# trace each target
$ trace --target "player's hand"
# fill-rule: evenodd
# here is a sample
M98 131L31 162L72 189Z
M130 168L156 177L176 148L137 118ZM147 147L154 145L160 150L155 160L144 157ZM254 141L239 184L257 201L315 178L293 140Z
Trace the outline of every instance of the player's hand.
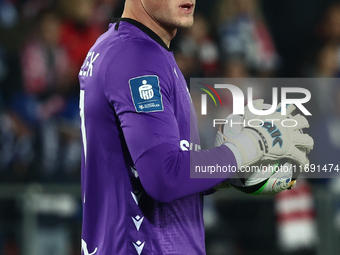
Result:
M223 144L227 144L227 141L232 138L236 135L240 133L244 126L242 124L234 124L236 123L243 123L244 119L247 123L251 119L256 119L257 116L249 112L248 105L245 108L245 116L230 114L226 119L226 124L221 126L220 127L217 133L215 142L215 146L220 146ZM274 172L270 178L265 182L255 195L270 195L275 194L287 189L290 189L296 185L296 178L293 178L291 174L287 175L281 172ZM252 102L256 109L269 109L270 105L263 104L263 100L256 100ZM299 151L300 149L304 155L305 159L308 163L308 160L306 154L308 154L312 148L313 141L311 140L311 144L304 147L299 147ZM230 187L229 181L226 181L215 187L216 190L224 189ZM304 123L301 128L309 126L307 121L305 119L302 124ZM294 107L290 106L289 115L296 108ZM253 153L247 146L245 150L249 150L247 154ZM297 126L295 130L299 130L299 126ZM264 157L264 152L263 155L263 159L269 159ZM268 120L271 116L267 116ZM231 123L234 123L232 126Z
M248 108L246 110L244 118L246 125L238 134L230 138L226 139L225 144L231 143L237 148L241 155L242 159L242 166L252 165L260 160L276 160L284 158L292 159L293 161L302 166L308 165L309 161L306 154L313 149L314 141L310 136L301 132L302 129L310 127L307 119L300 114L293 116L290 114L297 108L291 104L287 108L287 114L289 117L281 115L280 108L280 104L276 111L272 114L264 116L252 116ZM264 107L260 105L258 106L261 110ZM263 104L263 100L261 100L259 104ZM296 127L286 127L291 125ZM292 119L289 121L285 120Z
M225 143L227 139L231 138L238 134L243 128L244 126L240 123L242 123L256 116L252 114L251 114L249 110L248 106L245 106L244 111L246 113L243 117L243 115L231 114L225 119L225 124L220 126L216 136L215 143L215 147L221 146L221 145ZM263 108L265 110L270 108L270 105L266 104L263 104L263 100L255 100L254 99L253 104L256 109L261 109Z

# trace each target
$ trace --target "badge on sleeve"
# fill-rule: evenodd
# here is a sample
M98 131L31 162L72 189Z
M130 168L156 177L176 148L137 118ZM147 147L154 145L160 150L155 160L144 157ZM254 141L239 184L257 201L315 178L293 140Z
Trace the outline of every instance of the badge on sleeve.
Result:
M159 80L158 76L154 75L149 75L147 76L143 76L130 79L129 82L132 98L135 108L137 112L155 112L164 110L163 106L161 90L159 84Z

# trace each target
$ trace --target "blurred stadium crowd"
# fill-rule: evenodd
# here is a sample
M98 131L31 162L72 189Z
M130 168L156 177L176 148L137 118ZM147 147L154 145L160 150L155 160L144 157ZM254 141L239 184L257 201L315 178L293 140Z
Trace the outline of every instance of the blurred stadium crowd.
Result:
M0 1L0 24L1 28L0 51L0 142L0 173L2 181L28 181L79 182L79 168L81 149L79 137L79 95L78 72L89 49L95 41L105 30L119 1L105 0L101 1L79 0L42 1L38 0L28 1L6 1Z
M114 0L52 0L48 1L36 0L0 0L0 138L0 181L78 181L81 146L79 141L78 99L79 93L78 72L89 49L99 35L105 31L112 17L120 17L124 1ZM179 32L172 45L175 56L182 71L189 82L190 77L227 77L231 78L252 77L335 77L339 76L340 6L337 2L324 7L325 11L314 18L315 27L308 43L300 51L293 63L279 51L265 16L262 2L254 0L216 0L205 3L198 1L194 27ZM317 110L330 112L337 100L330 100L334 85L322 85L316 88L320 106ZM290 73L291 64L298 68ZM273 24L279 24L274 19Z
M0 183L28 183L32 182L51 183L79 183L81 146L79 128L79 112L78 99L79 95L78 72L89 49L99 35L105 32L112 17L119 17L123 8L124 1L120 0L0 0ZM260 78L281 77L318 78L339 78L340 71L340 2L319 0L307 1L214 0L202 1L198 0L194 27L179 31L171 46L179 66L190 84L190 77L224 77L233 78L256 77ZM313 104L312 135L318 145L311 156L314 164L339 163L338 158L340 154L340 86L330 81L310 87L317 103ZM263 87L255 97L266 97L268 91ZM305 194L310 193L310 187L302 184ZM339 185L332 184L333 189L339 191Z

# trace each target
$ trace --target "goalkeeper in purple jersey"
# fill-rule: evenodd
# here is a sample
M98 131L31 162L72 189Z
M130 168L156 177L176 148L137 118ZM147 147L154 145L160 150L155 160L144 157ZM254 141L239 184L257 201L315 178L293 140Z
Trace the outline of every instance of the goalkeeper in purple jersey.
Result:
M242 148L244 142L254 144L255 137L248 138L250 131L244 134L240 143L226 141L223 145L207 151L201 151L196 116L184 78L176 63L169 43L175 35L178 28L191 27L196 0L126 0L123 16L115 23L110 24L108 31L101 36L90 50L79 73L81 130L83 145L82 172L81 176L83 208L82 255L131 255L135 254L200 255L205 254L202 199L204 193L227 179L233 173L227 173L224 179L190 179L190 166L193 161L197 165L223 165L240 166L258 160L261 153L248 153L250 149L259 150L258 143L245 149ZM283 157L286 152L278 152Z

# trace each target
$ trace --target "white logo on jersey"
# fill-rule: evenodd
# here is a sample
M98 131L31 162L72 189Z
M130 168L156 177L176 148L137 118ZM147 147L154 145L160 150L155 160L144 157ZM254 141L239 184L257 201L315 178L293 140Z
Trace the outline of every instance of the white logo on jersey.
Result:
M139 91L141 99L145 100L149 100L153 98L154 96L154 92L152 86L152 85L147 84L147 81L145 80L142 81L143 84L140 88L139 86Z
M96 246L95 250L91 253L88 252L87 244L83 239L81 240L82 246L81 248L84 253L82 254L87 255L93 255L97 252L97 248Z
M143 193L144 192L135 191L133 192L131 192L131 194L133 198L137 205L139 204L139 201Z
M180 147L182 151L196 150L195 151L202 149L201 148L201 146L197 144L190 143L186 140L181 140L180 143Z
M142 242L138 240L135 244L134 242L133 244L138 254L139 255L142 253L145 243L146 242L142 243Z
M182 151L188 151L189 149L190 144L189 143L187 140L181 140L180 143L180 147Z
M134 224L136 227L136 228L138 232L140 228L142 223L143 223L144 217L141 218L138 214L136 217L132 217L132 219L134 223Z

